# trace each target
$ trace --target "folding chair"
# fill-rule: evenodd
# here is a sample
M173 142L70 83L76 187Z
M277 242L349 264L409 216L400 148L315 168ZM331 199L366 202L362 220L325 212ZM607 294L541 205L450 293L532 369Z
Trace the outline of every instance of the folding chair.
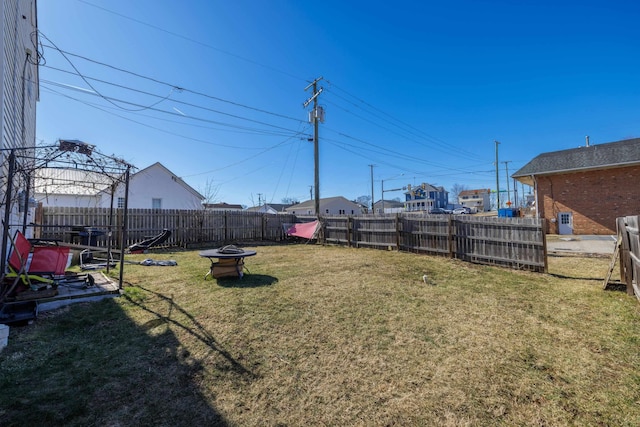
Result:
M29 240L18 230L12 240L13 250L8 261L9 272L6 275L7 278L20 278L23 284L29 286L33 291L49 285L54 285L56 277L64 277L69 257L69 248L55 245L49 246L33 246Z

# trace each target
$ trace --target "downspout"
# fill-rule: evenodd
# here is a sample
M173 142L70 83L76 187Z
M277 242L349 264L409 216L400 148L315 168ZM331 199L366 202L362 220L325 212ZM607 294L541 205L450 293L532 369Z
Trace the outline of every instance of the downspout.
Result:
M531 177L534 183L534 201L536 208L536 217L538 218L542 217L540 215L540 207L538 197L538 187L537 180L535 176L536 175L531 175Z

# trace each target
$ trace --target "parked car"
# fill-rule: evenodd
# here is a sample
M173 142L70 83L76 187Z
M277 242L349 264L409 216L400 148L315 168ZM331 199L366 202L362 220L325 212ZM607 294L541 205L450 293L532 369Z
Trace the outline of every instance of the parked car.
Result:
M469 214L470 212L471 211L467 208L461 207L462 208L457 208L452 211L453 214L456 215Z
M429 211L429 214L450 214L451 212L451 211L446 209L440 208L434 208Z

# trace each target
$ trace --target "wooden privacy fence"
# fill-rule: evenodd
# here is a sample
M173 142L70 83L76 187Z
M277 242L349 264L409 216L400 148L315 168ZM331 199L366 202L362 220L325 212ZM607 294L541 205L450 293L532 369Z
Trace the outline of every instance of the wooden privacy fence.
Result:
M471 262L496 265L541 272L547 272L544 220L533 218L508 218L438 215L420 215L408 213L368 216L334 216L322 217L322 227L318 238L319 242L350 246L400 250L455 258ZM163 245L183 247L253 241L281 241L286 238L285 225L305 220L290 214L270 214L241 211L129 209L127 215L127 237L125 242L120 242L124 210L103 208L74 208L44 207L36 215L38 226L36 232L37 237L70 241L74 230L89 228L95 237L95 246L106 247L110 229L112 238L111 248L127 247L169 229L173 233Z
M547 272L546 242L544 220L535 218L508 218L438 215L420 215L399 213L394 215L358 216L334 216L322 218L323 228L321 236L324 242L355 247L365 247L381 249L391 249L444 256L477 263L497 265L539 272Z
M630 296L635 294L640 301L640 216L629 216L617 218L619 260L620 268L620 274L621 280L627 285L627 292ZM608 280L606 280L605 285L607 284Z
M129 209L127 213L127 238L123 245L121 241L121 232L124 218L122 209L114 209L111 216L109 208L78 208L44 207L36 216L38 224L36 235L42 238L70 241L73 229L90 228L96 236L96 246L105 248L109 230L112 231L112 248L126 247L161 233L165 228L173 232L164 245L185 247L209 243L230 243L244 241L279 241L285 239L284 224L295 223L295 216L290 214L268 214L256 212L211 210Z

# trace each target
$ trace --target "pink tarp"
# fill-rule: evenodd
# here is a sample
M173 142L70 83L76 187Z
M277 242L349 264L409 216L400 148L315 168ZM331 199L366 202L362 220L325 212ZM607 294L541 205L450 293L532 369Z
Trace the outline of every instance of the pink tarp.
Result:
M314 237L316 230L318 226L318 220L312 222L295 224L288 229L287 232L288 235L311 239Z

